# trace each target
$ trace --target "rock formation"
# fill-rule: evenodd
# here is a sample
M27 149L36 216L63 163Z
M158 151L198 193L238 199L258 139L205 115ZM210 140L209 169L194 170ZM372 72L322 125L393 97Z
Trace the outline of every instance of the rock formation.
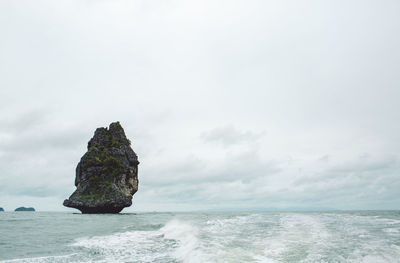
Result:
M0 211L4 211L5 210L1 207L0 206Z
M76 176L75 181L76 191L62 204L65 206L79 209L82 213L118 213L125 207L131 206L132 202L132 196L138 191L138 166L139 162L137 156L130 146L130 142L127 138L123 129L119 122L115 122L110 124L109 128L100 128L96 129L94 136L88 143L88 150L82 157L76 168Z
M16 211L34 211L36 210L32 207L19 207L14 210Z

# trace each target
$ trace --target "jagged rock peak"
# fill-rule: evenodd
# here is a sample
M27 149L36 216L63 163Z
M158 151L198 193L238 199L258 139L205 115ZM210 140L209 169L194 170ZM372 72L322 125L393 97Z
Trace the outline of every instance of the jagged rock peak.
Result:
M132 197L138 189L138 166L139 162L136 154L130 146L131 142L127 138L123 129L119 122L115 122L110 124L109 128L97 128L93 136L88 143L88 150L82 157L76 168L75 186L78 188L69 198L64 201L65 206L79 209L83 213L119 213L123 208L132 205Z
M88 143L88 151L91 147L95 146L99 147L108 147L119 146L120 144L130 146L131 142L127 138L123 129L119 122L114 122L110 124L108 129L103 127L99 128L96 129L94 136Z

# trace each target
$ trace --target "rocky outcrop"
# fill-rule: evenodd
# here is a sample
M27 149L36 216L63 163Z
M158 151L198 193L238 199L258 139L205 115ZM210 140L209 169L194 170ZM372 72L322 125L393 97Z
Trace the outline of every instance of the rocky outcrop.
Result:
M34 211L36 210L32 207L19 207L14 210L16 211Z
M3 211L5 210L1 207L0 208L0 212Z
M131 142L127 139L124 130L118 121L110 124L109 128L97 128L92 139L88 142L87 151L82 157L76 168L76 172L75 185L77 189L69 198L64 201L63 205L69 207L78 209L83 213L119 213L123 208L131 206L132 202L132 196L138 191L138 166L139 162L137 156L130 146Z

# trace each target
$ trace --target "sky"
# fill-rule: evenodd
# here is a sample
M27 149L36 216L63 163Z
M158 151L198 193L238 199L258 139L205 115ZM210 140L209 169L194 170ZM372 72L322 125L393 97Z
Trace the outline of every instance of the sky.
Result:
M139 158L139 190L134 196L132 206L123 211L260 210L378 209L400 209L400 15L400 2L396 0L325 0L275 0L206 0L202 1L164 0L80 0L58 1L2 0L0 7L0 206L10 211L19 206L32 206L41 211L77 211L62 206L62 202L74 191L75 169L97 127L105 127L114 121L120 121Z

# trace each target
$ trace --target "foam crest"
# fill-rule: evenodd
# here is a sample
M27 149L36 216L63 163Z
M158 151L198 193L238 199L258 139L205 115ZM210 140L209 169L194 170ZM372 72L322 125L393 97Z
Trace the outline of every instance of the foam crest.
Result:
M165 258L168 250L167 244L163 243L160 234L155 231L127 231L129 232L118 233L106 236L98 236L78 239L72 246L86 250L86 252L90 257L87 262L130 262L134 259L143 262L152 262L159 258Z
M280 222L278 227L274 229L274 232L271 237L265 241L265 257L273 262L276 261L280 262L293 261L299 262L305 260L305 262L314 262L319 259L318 257L326 247L329 242L328 241L331 235L323 223L315 217L306 215L294 214L288 214L280 218ZM260 260L260 262L267 262L269 261Z
M217 218L207 220L202 228L202 239L206 239L207 247L203 249L208 258L209 262L278 262L264 256L264 240L270 236L271 232L271 227L274 223L276 219L274 216L266 217L262 214L247 214L235 215L229 214L226 216L217 216Z
M160 231L163 235L165 239L168 239L177 241L177 245L176 249L173 253L173 256L179 260L192 263L195 262L203 262L202 259L203 257L200 248L199 232L198 228L186 222L175 219L168 222L165 226L160 229Z

